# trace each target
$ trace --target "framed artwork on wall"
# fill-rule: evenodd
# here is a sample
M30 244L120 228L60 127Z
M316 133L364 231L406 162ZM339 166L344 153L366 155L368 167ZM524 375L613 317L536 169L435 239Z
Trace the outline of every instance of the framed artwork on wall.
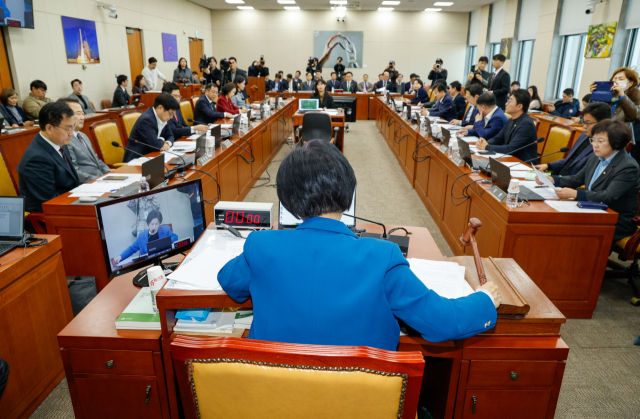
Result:
M617 22L612 22L608 23L595 25L589 27L588 35L585 52L585 58L606 58L610 57L617 27Z
M88 64L100 64L100 59L95 21L92 21L63 16L61 16L67 59L67 63Z
M505 56L507 60L510 59L511 50L512 48L512 44L513 38L504 38L502 39L501 40L500 49L500 53Z
M318 58L321 65L328 68L333 68L336 63L338 57L342 57L342 63L347 68L362 68L363 58L363 31L314 31L314 57Z
M172 34L162 33L163 53L165 62L177 62L178 60L177 36Z

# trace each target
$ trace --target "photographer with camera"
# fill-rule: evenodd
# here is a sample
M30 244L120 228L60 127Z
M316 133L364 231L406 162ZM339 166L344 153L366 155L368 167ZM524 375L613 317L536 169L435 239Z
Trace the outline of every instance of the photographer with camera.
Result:
M488 57L484 56L479 58L477 65L471 67L471 72L467 78L468 80L465 85L465 88L468 89L471 85L476 84L480 84L483 88L488 88L490 79L492 74L484 70L488 63Z
M340 82L342 82L342 78L345 71L345 67L342 63L343 60L341 56L337 58L337 63L334 67L334 70L336 74L336 79Z
M307 65L306 72L309 73L315 74L317 66L318 66L318 58L316 57L310 57ZM320 69L321 71L321 66Z
M433 87L437 80L443 80L446 85L447 74L448 76L447 70L442 67L444 61L440 58L438 58L428 76L428 80L432 80L431 85Z
M393 75L395 70L395 61L390 61L387 68L383 71L385 71L389 72L390 75Z
M252 62L254 63L249 67L248 72L248 77L264 77L269 74L269 69L265 65L264 55L261 55L260 60Z
M221 69L216 68L217 64L217 61L215 57L210 57L207 61L206 56L200 61L200 69L204 72L205 85L211 84L215 84L216 86L220 86L222 77Z

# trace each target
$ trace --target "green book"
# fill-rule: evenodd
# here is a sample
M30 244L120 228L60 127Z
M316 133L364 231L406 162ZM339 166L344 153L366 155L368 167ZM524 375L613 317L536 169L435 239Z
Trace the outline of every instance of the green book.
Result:
M115 322L116 329L127 329L150 330L161 330L160 319L160 315L153 310L151 298L151 290L147 287L143 287L138 293Z

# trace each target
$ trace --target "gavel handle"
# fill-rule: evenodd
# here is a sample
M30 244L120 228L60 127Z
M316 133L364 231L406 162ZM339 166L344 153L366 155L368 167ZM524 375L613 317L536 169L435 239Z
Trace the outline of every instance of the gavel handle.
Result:
M474 256L474 260L476 267L478 275L480 286L484 285L487 281L480 255L478 249L476 240L475 235L471 235L470 240Z

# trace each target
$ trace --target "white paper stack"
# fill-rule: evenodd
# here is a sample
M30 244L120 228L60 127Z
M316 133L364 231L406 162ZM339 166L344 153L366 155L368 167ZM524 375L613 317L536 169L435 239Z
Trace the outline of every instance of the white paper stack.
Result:
M174 332L205 332L228 333L233 332L236 312L226 309L212 309L208 316L204 321L188 320L179 319L174 327Z
M174 144L169 151L179 154L182 153L187 153L195 151L196 147L196 143L192 141L190 142L181 141L174 143Z
M409 260L411 271L424 283L426 287L434 291L439 295L446 298L453 299L470 295L474 291L465 279L465 267L461 266L454 262L426 260L413 258Z
M545 201L545 203L557 211L561 212L582 213L604 213L607 211L596 209L582 209L577 206L577 201Z
M539 195L546 200L549 199L560 199L555 192L555 187L550 187L546 186L541 188L535 181L520 181L520 186L526 187L532 191Z
M151 158L143 157L139 157L128 162L127 165L130 166L142 166L143 163L149 161L150 159Z
M71 190L71 197L96 196L100 196L105 193L110 193L127 186L141 179L141 174L119 175L117 176L125 176L128 178L124 180L113 181L101 180L102 178L90 183L83 184ZM115 176L112 173L111 176Z
M466 142L471 144L471 143L475 144L477 142L479 138L475 136L463 136L458 138Z
M509 167L510 171L526 171L533 170L532 166L523 164L522 163L518 163L516 164L509 164Z
M230 252L208 248L198 255L186 263L181 264L180 267L168 276L168 280L175 280L191 287L187 289L202 290L222 290L217 278L218 273L224 266L228 262L237 255Z

